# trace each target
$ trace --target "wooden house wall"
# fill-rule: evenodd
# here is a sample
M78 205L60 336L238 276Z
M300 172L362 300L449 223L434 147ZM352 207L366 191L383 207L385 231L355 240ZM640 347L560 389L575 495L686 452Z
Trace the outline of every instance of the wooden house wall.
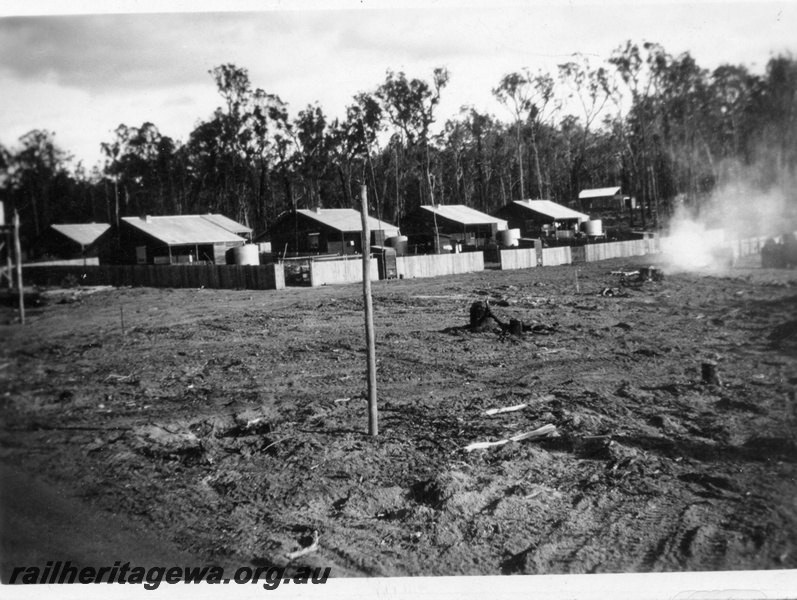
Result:
M498 225L494 223L474 224L465 224L437 215L436 222L432 213L424 210L420 210L405 217L402 226L402 231L405 235L420 234L434 234L436 225L438 234L450 235L452 239L469 243L479 243L475 240L480 240L484 243L496 237Z

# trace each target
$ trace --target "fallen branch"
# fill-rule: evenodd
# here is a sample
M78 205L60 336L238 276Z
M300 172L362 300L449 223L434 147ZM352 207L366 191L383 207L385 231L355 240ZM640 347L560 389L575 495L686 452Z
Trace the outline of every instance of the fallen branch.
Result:
M552 436L557 430L556 426L552 424L547 424L533 431L511 437L510 441L516 442L539 437L545 437Z
M514 436L507 439L500 440L493 442L479 442L468 445L463 449L468 452L475 450L504 445L510 442L517 442L529 439L554 436L557 432L556 426L551 424L547 424L535 430Z
M510 439L505 439L494 442L479 442L468 445L463 449L467 452L470 452L474 450L481 449L485 449L490 447L504 445L509 443Z
M313 540L311 545L294 552L288 553L285 555L288 560L293 560L311 553L316 551L318 549L319 535L317 530L313 530Z
M102 381L106 381L110 379L122 380L131 378L133 374L127 375L110 374Z
M523 409L528 406L525 403L523 404L507 407L490 409L484 412L487 416L491 416L499 414L518 411Z
M266 451L272 447L284 441L289 438L284 438L275 441L269 444L262 449L262 453Z

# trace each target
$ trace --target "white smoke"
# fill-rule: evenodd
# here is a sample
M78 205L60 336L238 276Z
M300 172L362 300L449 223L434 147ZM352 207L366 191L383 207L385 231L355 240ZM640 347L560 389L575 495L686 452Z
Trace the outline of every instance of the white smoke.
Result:
M662 241L662 250L665 262L670 268L686 270L724 269L733 263L732 241L746 238L775 236L797 229L797 189L793 186L786 192L783 186L763 191L740 177L737 169L735 181L721 186L695 210L682 204L678 205L666 231L661 234L668 239Z
M687 209L680 207L671 221L669 234L661 242L665 262L668 267L688 271L705 268L711 266L713 262L712 248L714 244L710 243L704 224L692 216Z

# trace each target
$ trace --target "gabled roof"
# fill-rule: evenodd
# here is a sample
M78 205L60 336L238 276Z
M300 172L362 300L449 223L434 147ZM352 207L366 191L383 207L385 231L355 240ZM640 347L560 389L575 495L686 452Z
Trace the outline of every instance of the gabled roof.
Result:
M92 244L104 233L110 229L110 225L103 223L91 223L87 224L55 224L51 226L54 230L84 247Z
M232 233L241 234L247 234L252 232L252 229L225 216L220 214L207 214L201 215L204 219L208 220Z
M436 214L440 217L466 225L498 224L498 230L507 229L508 225L507 221L486 214L471 208L464 205L423 205L420 209Z
M579 221L590 220L588 215L571 209L567 207L549 200L519 200L512 203L554 219L578 219Z
M362 231L362 227L361 212L349 208L331 209L325 209L321 208L316 210L304 209L299 209L295 212L325 225L343 232L357 232ZM396 226L369 216L368 220L369 230L399 230Z
M213 243L238 242L246 242L243 238L218 225L205 217L207 215L181 215L177 216L152 216L144 218L134 217L123 217L123 221L132 226L168 245L206 244Z
M613 187L601 188L582 190L579 194L579 199L584 199L605 197L609 197L614 196L620 193L621 187Z

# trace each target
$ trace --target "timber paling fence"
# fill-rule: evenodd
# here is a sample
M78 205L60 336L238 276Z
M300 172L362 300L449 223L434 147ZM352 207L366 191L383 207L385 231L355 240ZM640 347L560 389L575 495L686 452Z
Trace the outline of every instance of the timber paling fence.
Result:
M530 248L500 250L501 270L522 269L540 266L553 266L569 264L577 262L592 262L617 258L651 255L665 252L678 242L672 238L663 237L627 241L590 244L571 248L567 246L538 249ZM759 253L768 239L773 239L779 243L783 236L753 237L727 241L724 238L725 230L712 230L704 232L703 238L707 246L719 249L724 248L730 250L736 258Z
M36 266L32 264L24 266L23 278L26 283L44 286L77 285L96 286L100 285L184 288L240 289L283 289L285 285L282 265L141 265L58 266Z
M424 278L484 271L484 255L481 251L456 254L422 255L412 255L396 257L396 275L400 278ZM310 261L310 280L313 287L322 285L343 283L362 282L362 265L360 260L342 259L335 260L326 259ZM370 280L375 281L379 279L378 264L378 257L372 257L370 264Z
M96 285L228 289L282 289L286 286L284 264L251 265L38 265L30 263L24 266L23 278L26 283L44 286L79 285ZM650 239L594 244L576 247L576 253L568 246L534 249L504 249L499 252L502 270L564 265L585 261L591 262L616 258L657 254L667 250L674 242L669 238L650 238ZM458 254L413 255L396 258L397 275L402 278L424 278L484 271L484 252L467 252ZM311 260L311 286L362 282L362 266L360 260ZM736 258L760 252L767 240L782 241L782 237L759 237L725 241L723 230L711 230L705 236L713 247L729 249ZM371 280L378 280L377 257L371 259Z
M396 258L397 273L400 278L424 278L484 271L484 254L480 251L455 254L423 255L408 255Z
M363 275L362 256L355 259L326 260L309 260L310 285L314 287L331 284L362 282ZM369 264L370 278L373 282L379 278L378 267L378 257L372 256Z

